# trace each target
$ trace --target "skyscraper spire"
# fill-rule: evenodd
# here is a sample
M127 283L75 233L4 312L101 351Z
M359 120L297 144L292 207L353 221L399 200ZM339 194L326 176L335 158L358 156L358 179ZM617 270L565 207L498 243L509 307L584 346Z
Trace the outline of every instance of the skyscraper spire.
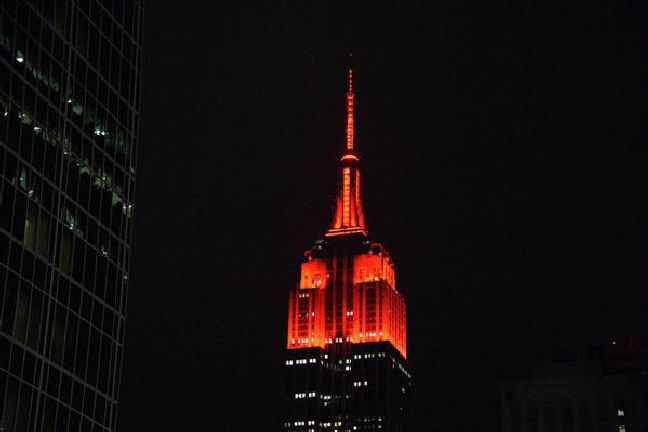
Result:
M348 81L347 104L347 150L353 151L354 145L354 104L353 81L353 70L350 66L348 73Z
M360 176L359 159L355 152L354 145L354 105L353 78L353 69L349 66L348 75L347 108L346 147L341 158L341 179L332 226L326 233L327 237L358 233L367 234L365 224L360 191Z

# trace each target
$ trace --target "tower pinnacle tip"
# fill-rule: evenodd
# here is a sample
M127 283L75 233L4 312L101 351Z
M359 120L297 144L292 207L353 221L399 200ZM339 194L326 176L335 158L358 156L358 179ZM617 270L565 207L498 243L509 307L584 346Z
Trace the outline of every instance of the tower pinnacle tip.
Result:
M348 72L348 81L347 104L347 150L353 151L354 145L354 104L353 81L353 70L350 65Z
M326 233L326 237L360 233L367 235L367 231L365 225L360 192L360 175L359 160L354 150L354 103L353 80L353 69L350 64L348 71L347 111L346 140L346 147L341 159L342 177L332 226Z

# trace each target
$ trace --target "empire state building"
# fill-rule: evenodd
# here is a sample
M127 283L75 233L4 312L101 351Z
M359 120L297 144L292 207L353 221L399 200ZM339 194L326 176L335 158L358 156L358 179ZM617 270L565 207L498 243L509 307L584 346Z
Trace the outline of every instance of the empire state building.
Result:
M283 431L407 431L411 378L407 368L406 311L404 298L397 288L393 261L386 248L371 237L366 226L362 208L360 160L354 147L354 107L353 72L349 70L348 78L346 143L340 158L339 188L332 223L322 238L304 253L299 282L289 292L286 368L287 375L286 414L283 425Z

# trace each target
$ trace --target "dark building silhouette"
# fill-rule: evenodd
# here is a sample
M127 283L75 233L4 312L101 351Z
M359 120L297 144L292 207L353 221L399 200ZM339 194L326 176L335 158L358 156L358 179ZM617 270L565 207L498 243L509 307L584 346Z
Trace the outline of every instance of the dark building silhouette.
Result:
M0 8L0 431L115 431L120 383L132 230L142 58L142 6L139 0L85 1L44 0L2 0Z
M635 341L615 341L605 346L559 352L556 361L536 365L531 379L507 382L502 385L501 398L502 432L648 432L648 349Z
M359 158L354 150L352 72L349 70L349 89L347 95L347 143L341 158L341 178L333 222L323 238L304 254L299 284L289 291L289 307L286 368L287 372L287 414L283 425L285 431L360 431L364 430L407 431L411 379L406 362L406 314L404 298L396 288L393 261L384 246L371 239L365 224L361 201Z

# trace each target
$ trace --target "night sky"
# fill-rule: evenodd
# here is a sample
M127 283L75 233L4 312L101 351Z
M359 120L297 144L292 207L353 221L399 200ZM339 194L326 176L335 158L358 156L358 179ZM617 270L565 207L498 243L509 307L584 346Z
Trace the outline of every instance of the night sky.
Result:
M356 98L356 145L362 157L364 206L368 228L395 258L398 285L408 304L408 340L416 430L497 431L499 426L499 382L523 376L534 362L550 358L556 348L593 343L648 332L646 284L648 279L648 84L648 6L644 1L476 2L437 0L418 5L380 2L231 2L194 1L174 2L147 1L145 15L146 32L134 247L128 309L126 351L120 403L120 431L276 431L282 415L287 292L298 280L300 256L328 227L334 202L339 155L344 143L347 52L353 51Z

